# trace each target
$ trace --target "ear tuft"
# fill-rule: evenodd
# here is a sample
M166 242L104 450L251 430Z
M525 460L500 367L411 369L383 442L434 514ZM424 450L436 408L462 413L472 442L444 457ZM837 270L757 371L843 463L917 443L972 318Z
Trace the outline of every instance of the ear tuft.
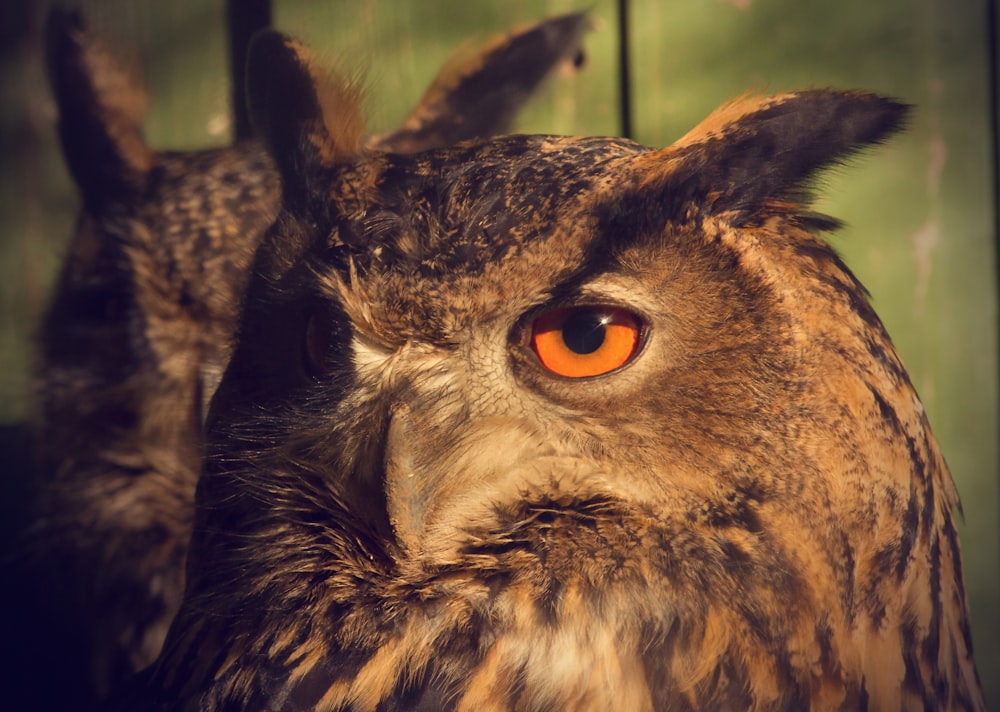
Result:
M58 129L67 164L89 207L96 209L107 200L123 197L141 190L156 155L143 140L141 127L147 104L147 95L135 71L126 66L96 37L89 32L79 14L56 7L49 12L46 31L47 68L49 80L59 112Z
M356 155L361 149L365 128L361 112L362 89L359 83L331 77L319 69L301 44L279 33L269 30L256 35L249 48L247 71L247 93L250 117L256 133L263 139L278 166L287 187L298 184L307 173L317 168L329 168Z
M518 112L536 90L558 67L583 61L582 38L592 25L586 12L577 12L547 19L532 25L518 27L495 36L482 46L473 50L464 44L450 56L416 106L398 130L371 140L380 150L410 153L445 146L476 137L487 137L507 132Z
M879 143L903 127L909 107L893 100L873 94L855 91L811 90L764 98L744 97L723 106L672 146L643 156L637 165L644 187L657 186L674 211L687 212L693 204L702 212L732 212L737 223L758 213L770 203L789 202L800 207L808 201L808 182L818 170L845 159L870 145Z

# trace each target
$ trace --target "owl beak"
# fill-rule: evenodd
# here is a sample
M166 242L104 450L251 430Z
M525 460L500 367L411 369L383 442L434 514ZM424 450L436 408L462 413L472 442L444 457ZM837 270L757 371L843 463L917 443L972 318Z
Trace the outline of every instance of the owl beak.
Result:
M384 456L386 501L390 523L401 546L412 555L419 553L421 536L424 526L427 497L422 485L422 478L417 477L413 455L414 427L409 407L400 403L392 408L385 444Z

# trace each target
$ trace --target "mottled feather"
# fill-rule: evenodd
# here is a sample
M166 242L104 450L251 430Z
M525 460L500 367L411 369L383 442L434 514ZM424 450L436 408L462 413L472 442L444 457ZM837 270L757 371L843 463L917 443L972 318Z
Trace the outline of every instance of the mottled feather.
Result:
M185 599L159 662L120 694L120 709L259 710L634 710L984 709L971 646L954 515L959 500L917 395L861 285L821 237L832 222L809 213L805 187L815 171L887 137L901 125L907 107L865 92L815 90L740 100L719 111L673 146L660 150L617 139L510 136L405 156L346 146L286 158L284 209L259 250L232 359L211 407ZM644 326L629 359L599 376L576 379L556 374L541 360L534 330L540 318L565 309L623 309ZM258 61L286 72L299 93L293 103L251 105L271 147L331 145L323 132L357 109L323 102L298 45L275 34L255 45Z

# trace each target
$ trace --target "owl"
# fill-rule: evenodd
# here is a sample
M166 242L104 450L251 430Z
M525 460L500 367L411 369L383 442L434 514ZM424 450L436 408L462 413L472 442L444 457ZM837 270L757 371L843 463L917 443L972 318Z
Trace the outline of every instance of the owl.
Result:
M810 211L808 187L817 171L885 139L904 124L906 106L862 91L813 90L739 99L721 107L673 145L659 150L620 139L512 135L406 155L365 147L358 109L344 83L324 81L299 43L270 33L252 47L248 76L251 113L281 174L284 202L255 259L233 354L210 409L184 601L157 663L118 693L119 710L980 710L984 706L973 658L954 511L957 493L906 370L858 281L821 237L838 222Z
M38 382L39 440L43 450L39 537L53 570L53 597L69 608L67 627L81 627L82 650L96 694L103 697L117 680L153 662L182 596L185 553L193 516L195 485L200 467L203 406L212 393L228 357L239 304L257 243L279 210L279 174L259 141L203 151L156 151L146 143L141 130L146 97L135 75L74 13L53 9L48 30L49 74L60 116L59 131L66 160L84 203L47 316L41 328ZM479 50L447 64L399 130L366 140L404 152L444 145L468 137L502 132L538 85L557 66L577 57L588 21L583 13L554 18L499 35Z

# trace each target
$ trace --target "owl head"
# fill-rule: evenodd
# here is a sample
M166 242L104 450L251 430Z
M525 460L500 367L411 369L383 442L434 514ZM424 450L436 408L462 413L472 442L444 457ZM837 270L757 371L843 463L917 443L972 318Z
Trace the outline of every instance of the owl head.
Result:
M81 667L94 695L104 696L117 681L154 661L183 593L184 556L193 516L194 491L200 464L200 431L204 401L221 373L256 243L279 209L279 180L265 151L253 144L197 151L158 151L142 135L147 96L133 64L128 63L74 13L56 8L50 13L46 44L50 85L59 115L58 131L66 163L83 203L50 302L39 329L36 392L40 457L38 525L32 533L40 542L44 566L53 571L52 599L44 615L66 614L61 662L66 669Z
M283 207L257 255L234 354L212 405L185 603L160 662L141 686L144 701L298 709L747 709L980 707L953 516L957 495L914 389L862 286L821 237L837 223L808 209L809 186L816 172L888 137L903 123L906 107L870 93L814 90L729 102L672 145L659 150L619 139L513 135L404 156L362 147L362 119L343 84L323 82L299 44L273 33L255 42L249 71L251 111L282 177Z

